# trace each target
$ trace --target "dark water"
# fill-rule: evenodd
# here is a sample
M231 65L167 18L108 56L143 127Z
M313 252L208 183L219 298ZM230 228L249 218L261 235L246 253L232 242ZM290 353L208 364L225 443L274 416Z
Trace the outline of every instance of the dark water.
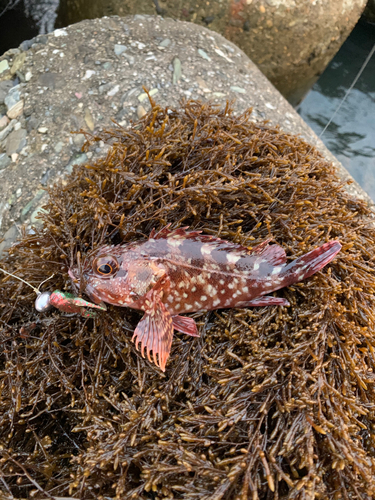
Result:
M0 55L10 48L15 48L19 46L22 41L31 39L38 34L43 34L53 30L57 15L57 11L59 4L59 0L0 0Z
M374 54L355 86L334 118L331 124L322 137L323 141L370 196L375 200L375 56ZM360 21L335 57L299 107L298 112L314 131L319 135L337 108L371 50L375 42L375 25Z

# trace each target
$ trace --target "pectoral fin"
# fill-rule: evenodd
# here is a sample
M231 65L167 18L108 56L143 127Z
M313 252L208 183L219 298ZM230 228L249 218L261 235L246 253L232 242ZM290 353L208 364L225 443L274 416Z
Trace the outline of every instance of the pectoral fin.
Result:
M137 350L140 341L141 343L141 353L144 358L144 350L146 349L148 359L151 363L150 353L152 350L154 363L164 372L171 348L174 330L172 317L163 304L158 298L154 297L150 305L142 319L138 324L134 332L132 339L135 343Z
M176 315L172 317L174 330L175 328L177 331L191 336L198 337L200 336L198 332L196 324L194 320L194 319L188 317Z

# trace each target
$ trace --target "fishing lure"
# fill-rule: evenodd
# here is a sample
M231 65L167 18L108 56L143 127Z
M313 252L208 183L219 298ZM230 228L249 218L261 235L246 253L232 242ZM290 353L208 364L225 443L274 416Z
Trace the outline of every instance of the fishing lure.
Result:
M1 268L0 271L1 271L23 282L32 288L37 295L35 302L35 307L38 312L46 312L54 307L64 312L81 314L83 317L90 318L95 316L95 311L86 310L87 307L105 311L106 308L105 304L94 304L83 299L75 296L72 294L58 290L51 292L40 292L39 288L46 280L41 283L37 289L35 287L21 278L14 275ZM54 276L50 276L49 280Z
M332 260L341 249L340 241L331 241L287 264L284 248L267 240L251 250L245 247L204 234L199 231L186 231L186 227L170 231L168 226L157 233L153 230L148 240L135 242L123 245L101 247L83 263L82 272L86 294L96 303L103 301L116 306L128 307L144 311L144 315L134 331L133 339L137 348L141 342L141 353L144 358L145 348L149 361L152 350L154 363L164 372L171 348L174 330L193 336L199 336L194 319L179 314L223 308L238 308L258 306L289 305L288 301L267 294L307 278L321 269ZM68 271L74 283L79 283L78 268L73 268Z

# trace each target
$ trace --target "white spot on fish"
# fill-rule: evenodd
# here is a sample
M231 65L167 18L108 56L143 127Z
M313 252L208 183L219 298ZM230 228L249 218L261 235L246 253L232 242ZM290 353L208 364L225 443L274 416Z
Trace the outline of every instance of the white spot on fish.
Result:
M207 296L203 295L202 294L201 299L202 301L206 301L207 300Z
M220 304L221 300L220 302L220 299L215 299L213 302L213 306L215 307Z
M184 240L172 238L169 238L168 241L169 245L173 247L178 247L182 245Z
M201 247L201 251L202 255L210 255L212 251L212 247L210 245L206 244L205 244Z
M223 294L227 293L226 292L225 288L224 290L223 288L220 293Z
M168 302L172 303L174 301L174 297L171 295L169 295L167 299Z
M244 293L248 293L248 291L249 291L247 286L246 286L242 288L242 292Z
M224 283L226 282L222 279L218 282L222 285L226 284Z
M202 308L202 304L199 302L195 302L195 306L199 309L201 306Z
M182 288L185 287L185 282L184 281L180 281L179 285L178 283L178 288Z
M228 253L226 257L228 262L232 264L236 264L237 261L240 260L241 257L237 255L234 255L230 253Z
M186 304L185 307L186 310L190 310L194 308L193 307L191 304Z
M178 310L179 310L181 306L179 305L181 304L176 304L175 309Z
M197 291L196 290L196 287L194 286L193 286L190 291L193 292Z
M183 294L183 298L185 298L185 300L188 296L188 294L184 293Z
M206 280L205 279L202 275L199 275L197 278L198 283L203 284L205 284Z
M228 286L229 289L233 289L234 288L234 284L233 283L229 283Z
M277 266L276 268L275 266L271 273L273 275L278 274L282 269L282 267L281 266Z
M254 265L254 270L258 270L259 268L259 263L255 262Z

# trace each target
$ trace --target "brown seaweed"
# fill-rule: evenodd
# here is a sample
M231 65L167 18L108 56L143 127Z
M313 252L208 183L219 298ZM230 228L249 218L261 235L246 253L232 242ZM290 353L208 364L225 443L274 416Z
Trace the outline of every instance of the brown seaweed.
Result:
M236 500L257 499L366 499L375 498L375 299L375 234L371 211L364 202L352 198L338 179L331 164L302 139L283 133L279 128L251 121L251 110L236 117L228 104L223 111L209 104L190 101L179 110L163 109L154 103L151 112L128 130L118 126L90 139L86 145L102 139L111 146L106 157L90 165L76 166L70 177L51 188L41 225L15 245L1 266L35 285L56 273L42 288L72 291L67 268L99 245L143 238L170 222L174 227L189 226L251 247L272 235L292 259L329 240L337 237L344 247L334 262L306 281L278 292L292 306L228 310L194 315L200 327L200 339L176 334L165 375L137 352L130 339L140 314L129 309L112 307L92 319L66 315L58 311L38 315L33 306L35 296L27 286L8 276L0 277L0 488L4 498L49 498L67 496L84 499Z

